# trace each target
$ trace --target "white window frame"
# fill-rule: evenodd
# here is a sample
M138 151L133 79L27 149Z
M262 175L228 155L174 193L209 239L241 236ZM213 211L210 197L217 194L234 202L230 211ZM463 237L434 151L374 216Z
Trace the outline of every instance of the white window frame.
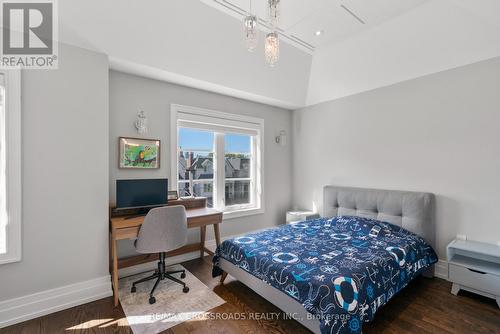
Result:
M5 187L7 223L5 227L6 231L6 253L0 254L0 265L8 263L21 261L22 242L21 231L21 143L21 75L20 70L0 70L0 73L4 76L5 94L5 127L4 138L0 138L1 141L5 140L5 170L6 182Z
M223 218L228 219L251 215L264 213L265 209L264 192L264 119L253 117L176 104L171 104L171 185L177 189L178 185L178 129L181 124L187 122L197 124L197 128L206 128L207 130L215 132L214 141L215 150L214 173L214 207L224 211ZM225 196L225 175L224 136L217 135L219 128L219 133L229 129L238 129L238 133L247 133L252 134L252 168L251 175L253 182L251 196L251 205L234 205L226 208L224 204Z

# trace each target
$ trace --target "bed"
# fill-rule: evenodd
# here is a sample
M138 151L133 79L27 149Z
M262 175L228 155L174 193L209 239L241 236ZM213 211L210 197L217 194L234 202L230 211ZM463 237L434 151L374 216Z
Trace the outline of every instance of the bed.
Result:
M419 275L433 276L433 264L438 261L434 249L434 195L427 193L326 186L324 190L323 217L318 219L277 227L227 240L218 247L215 253L213 275L229 274L237 279L281 309L290 317L296 320L315 333L361 333L363 323L373 319L378 309L384 305L413 279Z

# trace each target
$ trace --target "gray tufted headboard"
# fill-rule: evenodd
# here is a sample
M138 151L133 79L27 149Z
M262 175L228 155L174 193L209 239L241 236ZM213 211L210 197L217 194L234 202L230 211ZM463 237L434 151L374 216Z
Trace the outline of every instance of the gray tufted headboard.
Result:
M430 193L385 190L330 186L324 186L323 213L323 217L330 217L340 215L346 215L357 216L375 219L388 222L402 227L423 237L431 246L435 247L434 204L434 195Z

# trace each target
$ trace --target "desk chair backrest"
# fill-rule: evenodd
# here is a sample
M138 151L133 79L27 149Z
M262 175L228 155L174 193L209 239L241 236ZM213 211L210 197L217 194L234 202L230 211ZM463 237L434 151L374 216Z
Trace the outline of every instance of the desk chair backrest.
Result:
M138 234L138 238L136 244L136 251L140 253L144 253L148 254L166 252L177 249L185 245L187 241L187 220L184 206L168 206L164 207L151 209L146 216Z

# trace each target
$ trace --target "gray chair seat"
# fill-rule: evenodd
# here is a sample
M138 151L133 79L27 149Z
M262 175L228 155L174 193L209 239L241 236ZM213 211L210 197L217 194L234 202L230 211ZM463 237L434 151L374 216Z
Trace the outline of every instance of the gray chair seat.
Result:
M134 245L138 253L147 254L159 253L159 260L157 270L150 276L133 283L131 290L133 294L136 290L136 284L151 280L156 278L157 280L150 294L149 303L153 304L156 300L153 295L155 290L160 282L166 278L183 285L183 292L187 293L189 289L184 282L172 276L174 274L181 273L181 278L185 278L185 270L170 271L166 271L165 259L167 252L177 249L185 245L187 241L187 220L184 206L167 206L165 207L151 209L146 216L138 234L138 238L135 240Z

